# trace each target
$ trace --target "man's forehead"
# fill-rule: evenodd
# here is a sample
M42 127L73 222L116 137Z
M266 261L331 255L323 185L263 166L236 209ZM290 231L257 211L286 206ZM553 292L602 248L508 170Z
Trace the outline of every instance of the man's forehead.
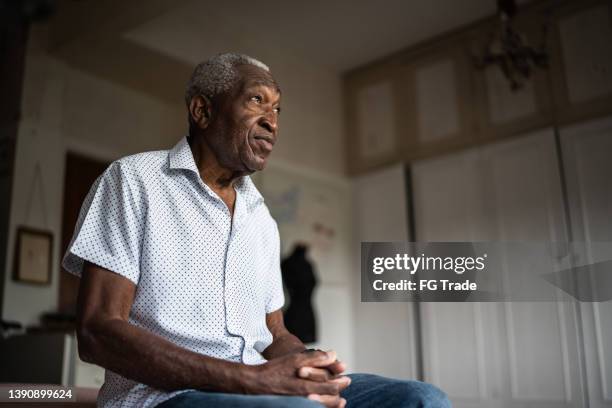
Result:
M273 77L270 72L253 65L241 65L236 68L241 76L241 86L242 90L253 87L262 86L274 89L279 95L281 91L278 84Z

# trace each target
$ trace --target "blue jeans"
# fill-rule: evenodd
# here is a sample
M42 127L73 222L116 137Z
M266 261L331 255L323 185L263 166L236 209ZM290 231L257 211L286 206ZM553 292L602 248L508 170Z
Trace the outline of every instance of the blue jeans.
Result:
M347 408L450 408L451 404L444 392L432 385L417 381L411 381L397 380L369 374L350 374L352 384L340 394L347 400ZM198 408L213 407L236 408L322 408L321 404L303 397L295 396L261 395L247 395L192 391L188 391L161 403L157 408Z

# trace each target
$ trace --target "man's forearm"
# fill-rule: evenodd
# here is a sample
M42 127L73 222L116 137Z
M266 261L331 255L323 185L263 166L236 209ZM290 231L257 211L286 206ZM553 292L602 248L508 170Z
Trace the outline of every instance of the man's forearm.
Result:
M286 331L283 335L276 337L270 346L265 349L262 354L267 360L269 360L293 353L300 352L306 349L304 345L297 337Z
M86 328L79 331L79 352L85 360L99 365L125 377L159 389L174 390L189 388L237 393L245 393L245 385L254 375L255 367L206 356L182 348L163 338L120 319L114 319L103 322L93 323Z

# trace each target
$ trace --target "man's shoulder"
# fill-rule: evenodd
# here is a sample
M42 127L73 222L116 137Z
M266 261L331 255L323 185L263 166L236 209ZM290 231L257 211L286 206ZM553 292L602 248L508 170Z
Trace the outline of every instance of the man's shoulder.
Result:
M119 166L140 172L159 168L167 164L167 160L168 150L158 150L154 151L147 151L125 156L115 161Z
M149 180L156 179L162 174L164 169L167 165L168 150L158 150L154 151L149 151L128 155L120 158L112 162L107 169L107 172L117 172L122 179L126 179L130 181L145 182Z

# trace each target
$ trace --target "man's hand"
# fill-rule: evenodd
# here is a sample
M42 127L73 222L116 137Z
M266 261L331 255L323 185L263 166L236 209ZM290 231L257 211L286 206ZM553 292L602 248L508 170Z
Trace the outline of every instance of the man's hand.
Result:
M336 358L335 352L326 353L322 351L315 351L306 353L295 353L274 359L258 366L253 366L252 375L247 376L244 386L244 392L250 394L302 395L318 401L331 408L344 407L346 402L339 395L340 391L346 387L350 381L349 377L333 378L323 381L301 378L297 375L301 368L320 369L326 371L325 367L334 365Z
M292 385L298 384L309 389L292 395L305 395L310 399L318 401L329 408L343 408L347 402L338 394L350 384L350 378L340 375L346 368L344 364L336 360L336 353L332 351L326 353L320 350L306 350L304 344L295 336L288 331L284 325L282 310L279 309L266 315L266 323L273 336L273 343L264 350L263 355L269 361L262 368L269 367L273 363L289 358L290 363L278 363L282 364L289 364L288 375L284 380L292 380ZM331 385L336 387L335 392L316 391L314 387L318 385Z
M298 375L300 378L309 379L316 381L327 381L338 377L342 373L346 370L346 366L341 362L336 359L329 366L325 367L303 367L298 370ZM318 351L322 350L309 349L302 352L303 353L309 353ZM327 352L328 354L333 353L335 357L335 351L331 350Z
M338 383L341 391L350 385L350 378L345 376L340 375L346 370L346 366L335 358L337 354L333 351L328 351L329 354L334 356L333 360L328 366L320 367L301 367L298 371L298 377L319 382L333 382ZM337 407L341 408L345 406L346 402L343 398L340 398L340 402L336 404L334 399L326 395L312 394L307 397L309 398L318 401L329 407ZM317 351L306 351L303 353L311 353Z

